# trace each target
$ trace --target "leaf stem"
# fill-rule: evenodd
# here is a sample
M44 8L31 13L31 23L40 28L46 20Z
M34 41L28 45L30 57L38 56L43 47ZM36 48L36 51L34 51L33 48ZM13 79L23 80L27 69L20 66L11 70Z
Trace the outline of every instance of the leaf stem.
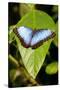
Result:
M10 54L9 57L10 61L12 61L18 68L19 66L19 64L15 58Z

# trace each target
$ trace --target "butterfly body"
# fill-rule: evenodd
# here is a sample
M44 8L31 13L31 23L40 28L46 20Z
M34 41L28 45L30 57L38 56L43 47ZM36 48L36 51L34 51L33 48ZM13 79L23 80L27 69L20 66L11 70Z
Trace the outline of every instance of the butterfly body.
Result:
M29 28L22 26L18 28L13 29L15 30L14 31L19 38L21 42L21 43L25 48L29 48L30 47L34 49L40 46L46 41L54 37L55 35L55 33L48 29L45 29L33 30Z

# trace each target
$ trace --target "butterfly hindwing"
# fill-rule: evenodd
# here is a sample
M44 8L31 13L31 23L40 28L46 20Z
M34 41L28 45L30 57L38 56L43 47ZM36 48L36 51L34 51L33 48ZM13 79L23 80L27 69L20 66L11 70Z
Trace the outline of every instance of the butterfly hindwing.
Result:
M43 44L43 42L44 42L49 39L53 37L55 34L56 33L54 33L50 30L44 29L46 30L36 30L36 31L33 36L31 42L31 44L30 44L32 48L36 48Z

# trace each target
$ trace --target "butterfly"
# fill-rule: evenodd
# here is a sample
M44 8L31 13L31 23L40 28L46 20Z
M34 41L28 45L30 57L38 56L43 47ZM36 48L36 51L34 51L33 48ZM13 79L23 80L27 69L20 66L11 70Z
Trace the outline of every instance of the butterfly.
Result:
M33 30L30 28L24 26L20 26L22 27L16 28L13 30L16 35L17 35L20 40L22 45L26 48L32 47L30 48L35 49L42 45L43 43L52 38L55 36L55 32L53 32L49 29L43 29Z

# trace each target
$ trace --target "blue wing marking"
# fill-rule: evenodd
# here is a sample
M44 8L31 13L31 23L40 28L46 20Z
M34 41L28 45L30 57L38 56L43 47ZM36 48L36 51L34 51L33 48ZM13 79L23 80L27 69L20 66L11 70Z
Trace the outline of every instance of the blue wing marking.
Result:
M21 38L23 38L24 42L27 44L29 44L32 38L32 30L29 28L22 26L17 29L17 30Z

